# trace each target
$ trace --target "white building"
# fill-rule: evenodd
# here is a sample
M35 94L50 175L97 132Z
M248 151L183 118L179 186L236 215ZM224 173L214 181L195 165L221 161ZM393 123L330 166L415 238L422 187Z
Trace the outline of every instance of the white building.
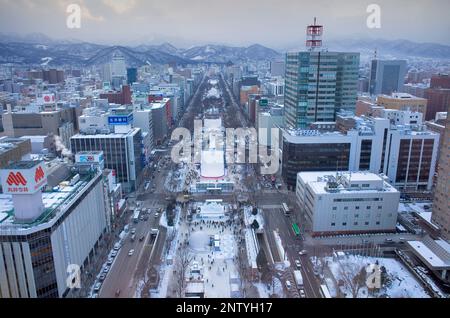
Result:
M47 176L46 166L38 162L20 162L1 171L2 177L3 194L0 194L0 298L50 298L65 297L69 291L67 270L69 265L80 266L82 271L96 253L96 249L106 230L107 220L102 172L98 170L92 173L69 179L50 191L46 190ZM22 178L17 179L20 173Z
M152 110L149 108L135 108L133 115L134 115L134 120L133 124L135 128L140 128L142 132L143 136L144 144L144 148L146 152L147 159L153 149L154 145L153 131L153 121Z
M314 236L358 233L385 232L391 232L396 230L397 217L400 193L380 176L369 172L343 173L336 177L336 172L303 172L298 174L296 193L300 206L304 207L308 220L312 225L312 231Z
M113 56L112 60L111 69L111 73L112 77L121 77L126 78L127 74L125 59L123 56L115 55L117 56Z

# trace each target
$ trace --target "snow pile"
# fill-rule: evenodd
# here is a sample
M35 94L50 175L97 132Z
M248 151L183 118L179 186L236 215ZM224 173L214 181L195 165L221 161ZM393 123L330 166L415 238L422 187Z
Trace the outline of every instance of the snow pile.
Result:
M219 89L218 89L214 87L212 87L208 92L206 96L207 100L209 98L213 98L220 99L221 97L221 95Z
M253 268L257 268L257 261L256 263L258 252L259 252L259 248L254 231L251 229L247 228L246 230L245 228L245 237L246 249L247 253L248 265Z
M198 231L193 233L192 233L189 240L189 245L192 250L199 252L206 252L210 250L210 245L209 247L210 239L209 235L202 231Z

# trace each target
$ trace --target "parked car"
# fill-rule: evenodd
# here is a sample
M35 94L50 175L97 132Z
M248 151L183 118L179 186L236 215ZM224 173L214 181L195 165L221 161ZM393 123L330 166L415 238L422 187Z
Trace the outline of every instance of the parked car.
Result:
M118 252L115 250L111 252L111 257L116 257Z
M139 242L142 242L145 238L145 236L143 235L139 238Z
M155 217L156 220L159 216L159 213L155 213L154 217Z
M106 263L108 265L112 265L113 261L113 258L109 258Z
M103 283L99 282L95 284L94 287L94 292L99 292L101 288L102 284Z
M300 289L300 294L301 298L306 298L306 295L304 290L302 289Z
M109 272L110 268L110 266L106 266L103 270L103 274L104 272L105 274Z
M103 273L99 276L99 280L101 281L104 281L106 277L106 275L107 274Z
M131 233L132 235L136 233L136 229L134 227L131 231Z
M295 265L297 269L301 269L301 262L299 260L295 260Z

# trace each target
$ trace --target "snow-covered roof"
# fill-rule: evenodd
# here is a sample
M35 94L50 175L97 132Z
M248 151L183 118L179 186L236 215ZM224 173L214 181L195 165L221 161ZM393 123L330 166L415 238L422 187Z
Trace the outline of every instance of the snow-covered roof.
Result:
M426 240L422 241L408 241L407 243L411 248L414 253L429 267L433 269L450 269L450 244L442 240L432 241L434 240Z
M201 176L205 178L220 178L225 175L224 156L224 151L218 150L208 150L202 151L201 158Z

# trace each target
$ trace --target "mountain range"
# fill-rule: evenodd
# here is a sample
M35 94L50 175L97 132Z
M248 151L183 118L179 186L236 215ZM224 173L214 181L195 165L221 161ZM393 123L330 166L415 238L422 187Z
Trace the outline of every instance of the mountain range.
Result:
M273 49L257 44L246 47L241 47L213 44L195 46L185 49L176 47L169 43L157 44L144 44L137 46L113 46L82 42L75 40L54 40L44 35L38 33L25 36L0 33L0 64L10 63L26 65L40 65L59 66L63 65L82 66L90 66L99 65L109 62L114 54L119 53L125 57L128 66L141 66L145 64L160 64L175 63L182 65L200 63L226 63L231 62L235 63L252 61L282 59L284 54ZM330 50L343 51L360 51L362 55L371 56L376 48L381 56L404 58L418 57L422 58L450 59L450 46L430 43L421 44L404 40L393 41L389 40L367 40L352 39L348 40L331 41L326 44Z

